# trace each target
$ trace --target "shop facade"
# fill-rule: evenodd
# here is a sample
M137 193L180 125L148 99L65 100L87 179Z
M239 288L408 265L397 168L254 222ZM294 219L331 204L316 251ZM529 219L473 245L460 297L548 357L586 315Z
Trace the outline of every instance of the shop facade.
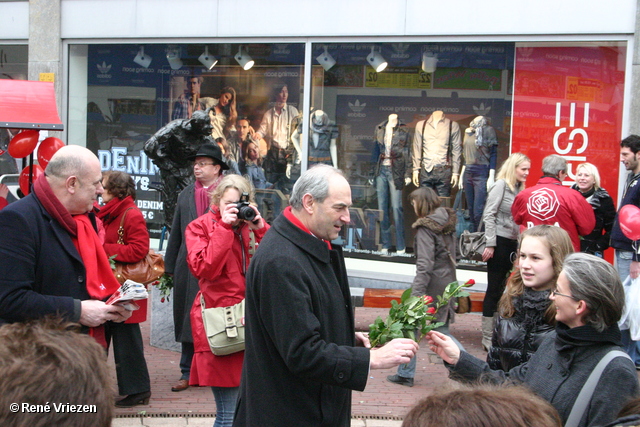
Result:
M226 116L245 120L258 137L240 147L234 160L241 164L251 148L265 155L275 145L283 149L279 167L262 164L267 186L256 185L260 209L268 218L279 214L298 175L314 163L332 164L343 170L353 189L352 221L339 238L350 258L412 265L414 215L408 197L414 186L414 172L429 168L419 156L433 119L444 120L445 152L442 202L451 205L462 188L482 198L470 176L480 162L480 186L511 152L523 152L533 160L528 186L536 183L543 156L554 153L565 156L571 166L568 182L577 163L592 162L600 169L604 186L616 199L622 176L618 156L620 138L640 129L634 92L636 1L613 1L606 9L592 1L561 7L550 1L532 7L499 1L486 1L481 10L471 0L435 5L424 2L325 2L322 9L297 2L279 2L277 8L258 1L181 2L179 6L167 1L62 1L0 2L0 15L15 17L0 32L0 50L29 52L26 70L8 57L2 64L12 64L13 73L36 81L42 74L54 73L65 130L61 138L68 143L86 146L98 154L104 170L117 169L129 172L138 183L139 206L146 216L152 237L161 237L164 219L158 169L144 151L144 142L171 120L188 120L188 110L216 104L225 88L233 87L235 110ZM59 34L50 35L61 48L57 60L43 54L52 41L33 36L40 15L33 11L42 3L59 14ZM474 161L467 140L480 116L493 131L494 138L487 142L487 162ZM238 130L228 126L220 135L233 144ZM274 107L286 105L272 120ZM473 224L468 212L460 220ZM468 262L468 268L482 267Z

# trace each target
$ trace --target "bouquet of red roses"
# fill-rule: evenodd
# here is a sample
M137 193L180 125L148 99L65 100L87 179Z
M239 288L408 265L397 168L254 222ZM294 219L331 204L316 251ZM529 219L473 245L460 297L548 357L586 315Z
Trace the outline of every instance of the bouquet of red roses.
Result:
M463 288L469 287L475 284L475 280L471 279L463 284L452 282L447 286L443 295L438 295L435 302L431 296L411 296L411 287L402 294L400 303L396 300L391 301L392 306L385 322L379 315L374 323L369 326L369 337L372 347L382 345L395 338L410 338L418 342L430 331L443 325L443 321L434 323L438 310L445 305L453 298L470 296ZM417 337L415 333L416 329L419 333Z

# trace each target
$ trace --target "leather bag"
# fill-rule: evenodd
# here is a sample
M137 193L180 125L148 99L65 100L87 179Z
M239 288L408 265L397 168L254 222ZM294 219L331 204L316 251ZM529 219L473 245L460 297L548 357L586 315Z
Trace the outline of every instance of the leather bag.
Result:
M214 355L219 356L224 356L245 350L244 308L245 304L244 298L240 303L227 307L206 308L204 298L201 294L201 299L202 317L206 335L210 348Z
M116 267L114 274L119 283L123 284L126 280L130 280L147 285L159 279L165 273L164 259L161 255L150 249L148 254L141 260L135 263L127 263L115 261ZM127 211L134 208L129 208L123 213L118 231L118 239L117 243L124 245L124 222Z
M482 257L486 244L486 238L484 230L472 233L466 230L464 230L459 239L459 250L462 257L469 260L482 261Z

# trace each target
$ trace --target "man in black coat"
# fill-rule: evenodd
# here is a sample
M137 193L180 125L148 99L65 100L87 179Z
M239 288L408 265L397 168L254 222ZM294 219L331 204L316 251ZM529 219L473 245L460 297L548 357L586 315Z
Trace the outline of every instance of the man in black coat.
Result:
M56 314L87 327L97 327L109 320L120 322L130 317L131 312L118 305L107 305L101 300L90 296L89 282L94 276L95 266L108 265L106 255L102 251L103 260L97 260L99 253L94 254L93 260L83 258L76 245L78 238L74 233L76 225L73 217L87 215L95 228L95 220L91 212L97 197L103 193L102 176L99 160L91 151L79 146L65 146L55 153L48 164L44 174L34 184L32 193L0 211L0 310L0 324L39 318L52 314Z
M365 388L370 369L389 368L408 362L418 349L417 343L409 339L397 339L378 349L371 350L368 338L354 331L354 320L345 265L341 247L331 243L338 235L342 226L350 222L351 191L347 181L339 170L326 165L317 165L304 173L294 185L289 206L275 221L263 239L251 263L247 276L246 305L246 345L244 365L234 426L349 426L351 411L351 390L361 390Z

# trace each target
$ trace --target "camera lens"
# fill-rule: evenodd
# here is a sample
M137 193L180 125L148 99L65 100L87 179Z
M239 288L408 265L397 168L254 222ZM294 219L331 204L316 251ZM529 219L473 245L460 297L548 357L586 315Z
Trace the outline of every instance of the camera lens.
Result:
M255 211L248 205L238 206L238 212L237 216L238 218L243 220L252 221L255 219L256 215Z

